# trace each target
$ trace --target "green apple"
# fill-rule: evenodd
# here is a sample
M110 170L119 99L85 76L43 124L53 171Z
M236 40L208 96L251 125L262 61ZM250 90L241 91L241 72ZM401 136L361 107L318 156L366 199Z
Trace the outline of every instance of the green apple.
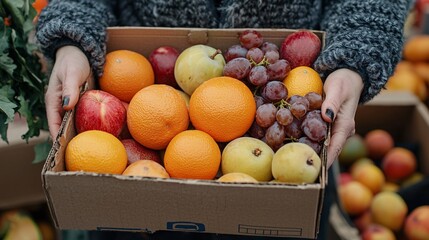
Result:
M225 60L220 50L214 48L203 44L198 44L187 48L181 52L176 61L174 71L174 75L178 84L183 91L191 96L195 89L204 82L214 77L218 77L223 75L223 69L225 65Z
M227 144L222 152L221 168L223 174L226 174L236 172L244 173L254 178L258 181L268 181L272 180L271 167L271 163L273 158L274 152L265 142L256 138L248 137L240 137L233 140Z
M306 144L298 142L292 142L286 144L276 151L273 157L272 164L272 173L275 179L282 182L301 184L306 183L314 183L319 175L321 168L321 160L317 153L311 147Z

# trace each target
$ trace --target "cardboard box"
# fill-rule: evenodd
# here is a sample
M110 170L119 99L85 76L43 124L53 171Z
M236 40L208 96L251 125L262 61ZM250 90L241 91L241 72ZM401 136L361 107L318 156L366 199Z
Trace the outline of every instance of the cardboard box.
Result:
M372 129L383 129L391 133L396 144L410 148L416 153L418 162L418 170L429 177L429 111L425 104L420 101L417 97L407 92L385 92L366 104L358 107L356 115L356 133L363 136ZM337 203L331 206L330 217L330 223L338 238L334 239L349 240L360 239L358 230L354 225L350 218L342 208L337 199ZM405 199L409 208L412 209L414 204ZM406 193L399 192L401 196ZM419 199L427 202L429 200Z
M326 180L326 170L324 166L317 183L304 185L291 185L267 183L253 184L226 184L213 181L195 180L158 179L78 172L66 172L64 166L64 153L66 145L75 134L73 122L73 112L68 112L64 119L59 138L52 150L43 169L43 186L56 227L63 229L106 230L139 231L154 232L160 230L169 230L190 231L253 236L315 238L317 234ZM137 51L148 57L152 50L163 45L170 45L182 50L194 44L206 44L224 51L230 46L238 43L238 35L245 29L199 29L177 28L137 28L110 28L108 32L108 52L120 49ZM282 29L259 29L265 39L279 45L284 38L294 30ZM325 32L315 32L323 41Z
M42 186L40 174L43 167L43 162L35 164L32 162L35 156L34 146L47 140L49 134L46 132L41 132L40 136L38 137L31 138L28 143L20 137L28 130L25 120L15 118L17 119L8 126L8 139L9 143L0 140L0 209L6 209L45 202L45 196Z

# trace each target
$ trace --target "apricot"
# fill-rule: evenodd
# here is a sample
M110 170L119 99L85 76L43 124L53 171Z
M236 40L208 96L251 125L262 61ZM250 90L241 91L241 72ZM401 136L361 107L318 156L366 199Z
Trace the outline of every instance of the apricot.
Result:
M408 208L405 202L400 195L395 192L383 191L374 196L370 208L373 222L384 226L394 231L399 231L402 227L408 212Z
M391 134L388 132L384 130L380 129L375 129L370 131L365 135L364 140L367 149L368 155L371 159L376 160L381 160L384 155L390 150L394 147L394 140Z
M411 212L406 219L404 227L404 232L408 240L425 240L429 239L429 205L425 205L418 207Z
M359 167L352 169L355 170L351 172L353 179L361 183L370 189L373 194L380 192L385 182L385 178L384 174L380 168L373 164L363 164Z
M416 171L417 161L414 153L409 150L405 148L399 147L395 147L386 154L382 160L381 167L387 179L395 181L399 181L404 179L408 177Z
M354 180L346 184L342 185L338 187L339 198L345 212L352 216L358 215L369 209L373 196L371 190L364 185L357 181Z

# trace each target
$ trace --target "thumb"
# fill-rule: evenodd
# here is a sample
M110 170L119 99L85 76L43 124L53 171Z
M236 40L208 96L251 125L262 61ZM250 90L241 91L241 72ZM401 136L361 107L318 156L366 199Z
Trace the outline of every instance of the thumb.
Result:
M324 85L325 98L322 104L321 109L322 116L323 118L326 122L333 123L339 111L341 105L344 100L344 94L342 90L341 85L333 86L332 81L326 81Z
M65 79L63 82L62 104L64 110L69 110L73 108L76 104L79 98L80 90L80 88L86 80L81 76L77 74L67 74Z

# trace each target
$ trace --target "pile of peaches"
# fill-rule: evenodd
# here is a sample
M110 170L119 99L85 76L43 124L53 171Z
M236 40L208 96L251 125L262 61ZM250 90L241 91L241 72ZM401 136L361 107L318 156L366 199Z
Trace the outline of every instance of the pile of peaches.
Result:
M363 135L356 134L348 139L339 157L341 172L338 178L338 192L341 208L349 215L363 240L380 239L390 240L401 239L414 240L429 239L429 205L424 205L411 209L398 191L424 180L425 175L418 170L417 158L414 152L410 148L397 145L389 132L381 129L374 129Z

